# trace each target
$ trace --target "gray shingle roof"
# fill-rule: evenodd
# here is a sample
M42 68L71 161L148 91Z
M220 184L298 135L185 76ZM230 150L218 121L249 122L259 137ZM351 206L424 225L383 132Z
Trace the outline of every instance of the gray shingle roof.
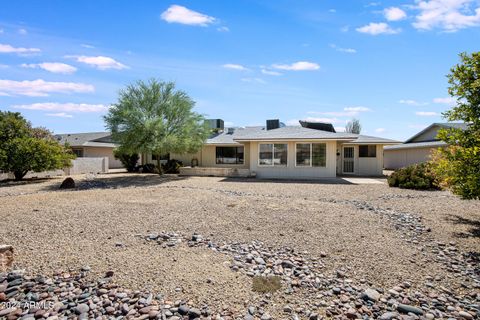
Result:
M377 143L390 144L401 143L397 141L377 137L341 132L332 132L296 126L287 126L271 130L253 130L242 134L237 137L233 137L233 141L245 141L278 140L344 140L351 143L360 144Z
M61 145L67 143L72 147L88 146L109 147L114 147L116 146L111 139L111 133L107 132L92 132L88 133L83 133L61 134L56 134L55 137Z
M213 134L207 141L206 144L240 144L237 142L233 140L239 138L240 138L246 135L253 134L257 132L261 132L264 128L260 126L255 127L233 128L233 133L228 133L228 129L225 130L225 132Z
M438 127L449 128L460 129L464 130L468 128L468 124L464 123L451 123L445 122L447 123L433 123L416 134L410 138L405 141L405 143L410 143L416 139L418 137L429 130L434 127Z
M410 143L398 144L400 145L386 146L385 145L384 150L401 150L413 148L435 148L442 147L447 145L445 142L441 141L432 141L430 142L424 142Z

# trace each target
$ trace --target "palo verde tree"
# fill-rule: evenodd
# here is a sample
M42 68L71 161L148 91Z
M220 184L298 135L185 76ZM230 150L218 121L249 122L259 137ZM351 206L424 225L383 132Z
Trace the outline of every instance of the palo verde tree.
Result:
M345 129L346 132L351 133L360 134L362 128L359 120L357 119L353 119L347 123Z
M58 143L49 131L43 128L32 128L31 124L18 113L0 111L0 170L6 172L12 172L16 180L20 180L30 171L40 172L47 170L61 169L71 166L71 160L74 156L68 149Z
M449 187L455 193L466 199L480 199L480 194L480 51L469 55L465 53L460 54L461 63L454 66L448 76L449 86L448 92L456 101L455 106L442 114L449 121L461 121L467 124L466 129L442 129L437 136L448 144L447 148L439 149L433 157L432 164L434 172L438 175L444 186Z
M125 89L120 91L117 103L112 105L105 118L107 128L111 130L113 139L119 143L121 151L128 154L139 153L148 153L156 156L158 171L162 173L160 162L160 157L165 154L174 153L184 154L197 152L207 138L210 131L203 116L193 111L194 102L184 91L176 90L174 82L163 82L152 79L147 82L139 81L134 84L128 85Z

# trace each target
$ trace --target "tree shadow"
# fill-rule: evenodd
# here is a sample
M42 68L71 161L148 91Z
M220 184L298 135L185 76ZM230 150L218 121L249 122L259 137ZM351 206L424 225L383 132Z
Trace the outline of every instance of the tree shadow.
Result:
M185 180L189 178L189 177L180 176L175 174L166 174L162 175L154 174L144 174L131 173L127 174L123 174L119 175L115 174L104 175L91 178L79 179L74 180L76 183L75 188L62 190L60 187L62 180L57 183L45 186L41 191L74 191L98 189L117 189L126 188L149 187L156 186L170 182Z
M230 177L226 177L222 179L221 178L220 182L258 183L267 183L290 184L311 184L315 185L330 184L338 184L351 185L355 184L345 179L336 177L337 178L329 178L307 179L285 179L263 178L256 178L250 177L252 178Z
M478 239L480 236L480 221L478 220L469 219L458 215L451 215L446 219L449 221L455 224L465 225L470 226L468 233L464 232L455 232L454 234L456 237L463 238L477 237Z
M9 179L1 180L0 183L0 188L8 187L25 185L30 184L36 184L43 183L50 180L57 178L58 177L46 177L44 178L28 178L20 180Z

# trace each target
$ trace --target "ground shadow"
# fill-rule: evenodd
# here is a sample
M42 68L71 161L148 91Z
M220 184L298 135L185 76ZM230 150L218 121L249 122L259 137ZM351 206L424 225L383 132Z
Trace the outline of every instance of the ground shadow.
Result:
M229 177L225 177L219 181L222 182L234 182L239 183L237 182L243 183L241 182L248 183L270 183L293 184L312 184L316 185L321 184L337 184L352 185L356 184L341 178L327 178L311 180L293 179L274 179L252 178Z
M76 179L76 187L73 189L65 189L68 190L79 190L102 189L111 189L143 187L150 187L159 185L170 182L189 179L189 177L180 176L175 174L166 174L162 175L154 174L137 174L134 173L130 174L123 174L119 175L115 174L103 175L88 179ZM42 190L45 191L59 191L62 180L57 183L45 186Z
M470 219L456 215L451 215L446 219L449 221L455 224L457 224L466 225L470 227L468 231L468 233L462 232L458 232L454 233L454 235L460 238L480 237L480 221L476 220Z
M0 182L0 188L18 186L30 184L36 184L45 182L57 178L55 177L46 177L44 178L30 178L19 180L10 179L2 180Z

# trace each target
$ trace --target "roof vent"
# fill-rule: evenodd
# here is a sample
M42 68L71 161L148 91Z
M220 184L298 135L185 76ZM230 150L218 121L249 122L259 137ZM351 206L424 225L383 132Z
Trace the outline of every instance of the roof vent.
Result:
M224 121L221 119L208 119L204 120L206 121L211 129L216 132L220 132L224 130Z
M280 128L280 123L279 119L269 119L271 120L266 120L266 130L271 130L275 129Z

